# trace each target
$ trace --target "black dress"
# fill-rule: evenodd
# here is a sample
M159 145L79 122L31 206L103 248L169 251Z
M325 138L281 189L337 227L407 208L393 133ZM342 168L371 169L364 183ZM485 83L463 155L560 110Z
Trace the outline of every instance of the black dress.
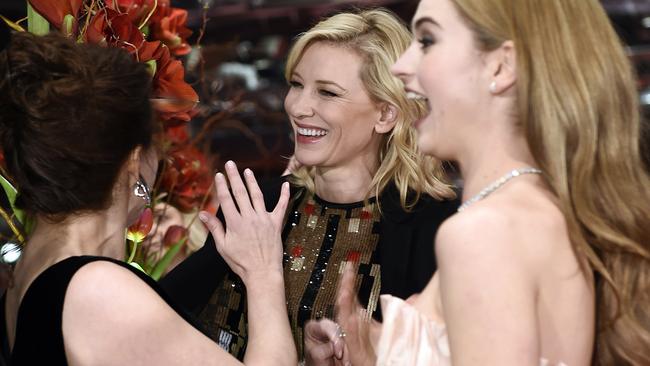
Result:
M326 202L298 187L291 186L291 201L287 210L282 238L285 247L284 266L288 311L292 329L300 357L302 357L302 328L309 318L331 317L340 262L347 259L359 262L358 285L360 302L369 314L380 320L381 312L377 305L378 294L389 294L403 298L422 291L436 270L434 239L440 224L457 210L458 200L440 201L424 194L410 213L401 208L398 189L390 184L380 196L381 214L377 212L375 200L343 205ZM246 349L247 338L246 295L243 283L233 274L218 253L210 236L204 246L161 280L161 286L180 305L197 315L199 324L213 340L233 355L241 359ZM284 178L265 183L261 188L267 209L272 209L277 201Z
M51 266L38 275L27 290L19 306L16 324L16 333L13 350L9 350L5 312L5 297L0 300L0 323L2 327L2 355L8 365L67 365L62 329L62 312L67 288L74 274L83 266L94 261L108 261L128 269L146 283L183 318L192 324L189 317L180 309L174 305L170 299L161 289L158 284L145 274L129 265L111 258L94 256L77 256L67 258Z

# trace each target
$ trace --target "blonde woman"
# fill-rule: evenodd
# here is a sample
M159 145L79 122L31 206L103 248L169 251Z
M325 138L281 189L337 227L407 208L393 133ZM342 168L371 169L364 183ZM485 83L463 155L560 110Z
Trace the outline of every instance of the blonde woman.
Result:
M356 291L362 300L366 318L377 316L379 293L390 293L404 298L422 290L435 270L433 239L439 224L457 208L453 191L443 182L441 165L437 160L419 155L411 123L423 115L425 104L407 98L400 81L390 74L390 67L410 44L410 35L405 26L392 14L384 10L371 10L355 13L342 13L324 20L298 37L288 57L286 75L290 88L284 102L295 134L295 159L303 166L292 175L281 179L292 182L290 207L287 212L283 234L284 248L284 274L291 327L300 353L302 348L304 324L311 318L333 317L334 299L342 261L360 262ZM224 276L226 267L219 263L213 243L208 242L204 248L166 279L165 286L177 297L191 308L204 307L200 316L201 322L217 342L240 357L248 340L243 287L239 279L231 274ZM263 189L266 200L274 201L279 180Z
M392 69L410 92L427 101L430 113L418 124L418 144L425 154L457 161L465 181L462 205L457 213L443 224L436 237L436 250L439 267L428 286L411 305L390 296L381 299L385 319L378 337L369 339L365 325L355 314L354 295L347 280L340 297L340 324L348 333L347 346L354 365L388 364L439 365L650 365L650 180L639 155L639 109L633 72L620 41L597 0L494 0L422 0L412 23L416 39Z

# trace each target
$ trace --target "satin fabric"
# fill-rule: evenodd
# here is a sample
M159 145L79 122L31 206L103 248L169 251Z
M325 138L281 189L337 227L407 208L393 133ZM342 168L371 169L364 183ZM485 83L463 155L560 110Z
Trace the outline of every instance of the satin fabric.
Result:
M440 366L451 366L451 358L448 339L445 325L436 322L426 317L410 304L399 298L389 295L382 295L380 299L383 313L383 324L379 339L375 348L377 356L377 366L417 365ZM539 366L568 366L563 363L552 364L548 360L541 358Z

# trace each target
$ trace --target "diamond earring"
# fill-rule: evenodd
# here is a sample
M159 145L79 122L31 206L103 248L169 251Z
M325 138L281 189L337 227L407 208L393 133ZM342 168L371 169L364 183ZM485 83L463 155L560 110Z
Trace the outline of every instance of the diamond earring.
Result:
M149 189L145 183L145 181L141 174L139 178L134 185L134 189L133 192L136 197L140 197L144 200L147 207L151 206L151 194Z

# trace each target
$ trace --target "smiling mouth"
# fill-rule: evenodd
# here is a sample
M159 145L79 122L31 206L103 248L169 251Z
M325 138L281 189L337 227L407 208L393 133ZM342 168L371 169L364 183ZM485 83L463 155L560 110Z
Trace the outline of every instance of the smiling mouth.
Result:
M302 128L300 127L296 129L297 133L299 136L312 137L320 137L324 136L328 134L328 131L323 129L309 128Z
M420 101L424 101L429 112L431 111L431 106L428 98L423 95L419 93L408 90L406 94L407 99Z

